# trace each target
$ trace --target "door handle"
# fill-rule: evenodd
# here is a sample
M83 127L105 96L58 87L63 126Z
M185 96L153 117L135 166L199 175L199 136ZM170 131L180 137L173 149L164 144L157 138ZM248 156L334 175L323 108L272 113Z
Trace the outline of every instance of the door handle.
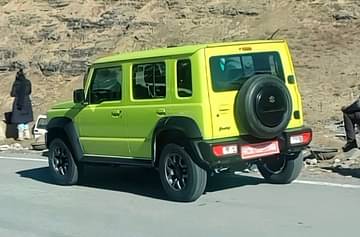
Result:
M121 110L113 110L111 113L112 117L116 118L120 117L120 116L122 112Z
M158 115L166 115L166 110L163 108L159 109L157 109L156 112Z

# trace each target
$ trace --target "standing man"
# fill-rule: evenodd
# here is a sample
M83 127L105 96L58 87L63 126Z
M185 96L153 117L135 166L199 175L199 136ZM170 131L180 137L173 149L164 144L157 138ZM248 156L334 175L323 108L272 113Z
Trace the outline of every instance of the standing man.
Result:
M343 113L344 122L346 135L347 142L342 149L343 149L344 152L350 151L351 149L359 147L358 146L356 141L355 130L355 124L356 124L360 125L360 98L348 106L343 106L341 109Z
M18 140L29 139L31 138L30 131L28 123L33 121L33 113L32 106L30 98L31 90L31 82L26 78L24 74L23 69L21 69L17 72L15 80L12 87L11 94L12 97L15 97L13 104L11 121L13 124L17 124L18 134Z

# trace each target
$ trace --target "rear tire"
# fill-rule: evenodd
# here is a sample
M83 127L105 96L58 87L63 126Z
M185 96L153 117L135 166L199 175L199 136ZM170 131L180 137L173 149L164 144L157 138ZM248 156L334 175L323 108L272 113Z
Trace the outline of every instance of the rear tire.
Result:
M207 172L195 164L192 160L188 152L182 147L176 144L169 144L164 147L161 153L159 167L159 171L160 177L163 187L169 198L175 201L188 202L194 201L200 197L204 192L206 186L207 178Z
M266 158L258 163L258 168L263 177L268 181L272 183L281 184L287 184L292 182L298 177L301 172L303 165L303 154L304 153L300 152L293 155L282 156L274 158Z
M50 142L48 158L50 171L56 183L62 185L72 185L77 183L79 175L78 168L75 162L71 151L68 146L64 141L59 138L56 138Z

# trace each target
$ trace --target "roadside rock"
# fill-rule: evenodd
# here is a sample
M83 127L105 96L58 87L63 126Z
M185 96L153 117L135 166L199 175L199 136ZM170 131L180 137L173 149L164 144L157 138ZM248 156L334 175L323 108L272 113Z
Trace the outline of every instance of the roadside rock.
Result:
M11 150L15 151L24 150L28 150L28 148L22 146L21 144L17 143L12 143L14 144L6 145L8 144L4 145L0 145L0 151L11 151Z
M341 10L337 12L333 15L333 18L338 21L342 20L346 20L345 21L357 19L358 18L354 15L355 14L347 10Z
M62 0L48 0L49 5L54 8L60 8L68 6L70 3L70 1Z
M232 17L240 15L251 16L258 16L259 14L258 12L250 10L246 10L234 8L225 8L218 6L212 6L208 8L209 13L217 15L223 15Z
M1 0L0 2L0 6L4 6L10 2L10 0Z
M41 72L44 76L51 76L59 72L61 66L59 62L40 62L39 61L38 66Z
M318 162L317 159L306 159L305 162L306 165L315 166L319 163Z
M8 145L1 145L0 147L0 151L6 151L10 149L10 146Z
M15 57L16 56L16 52L13 50L12 49L0 48L0 60L9 59L11 59Z

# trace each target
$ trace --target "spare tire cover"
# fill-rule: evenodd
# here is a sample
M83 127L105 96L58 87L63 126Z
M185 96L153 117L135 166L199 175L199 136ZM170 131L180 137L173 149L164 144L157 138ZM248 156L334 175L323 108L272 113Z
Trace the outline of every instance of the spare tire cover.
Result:
M241 88L236 99L235 107L236 119L239 128L245 128L249 134L255 137L265 139L273 138L281 134L287 126L291 118L292 112L292 102L290 94L284 82L279 78L272 75L260 74L262 75L256 75L247 80Z

